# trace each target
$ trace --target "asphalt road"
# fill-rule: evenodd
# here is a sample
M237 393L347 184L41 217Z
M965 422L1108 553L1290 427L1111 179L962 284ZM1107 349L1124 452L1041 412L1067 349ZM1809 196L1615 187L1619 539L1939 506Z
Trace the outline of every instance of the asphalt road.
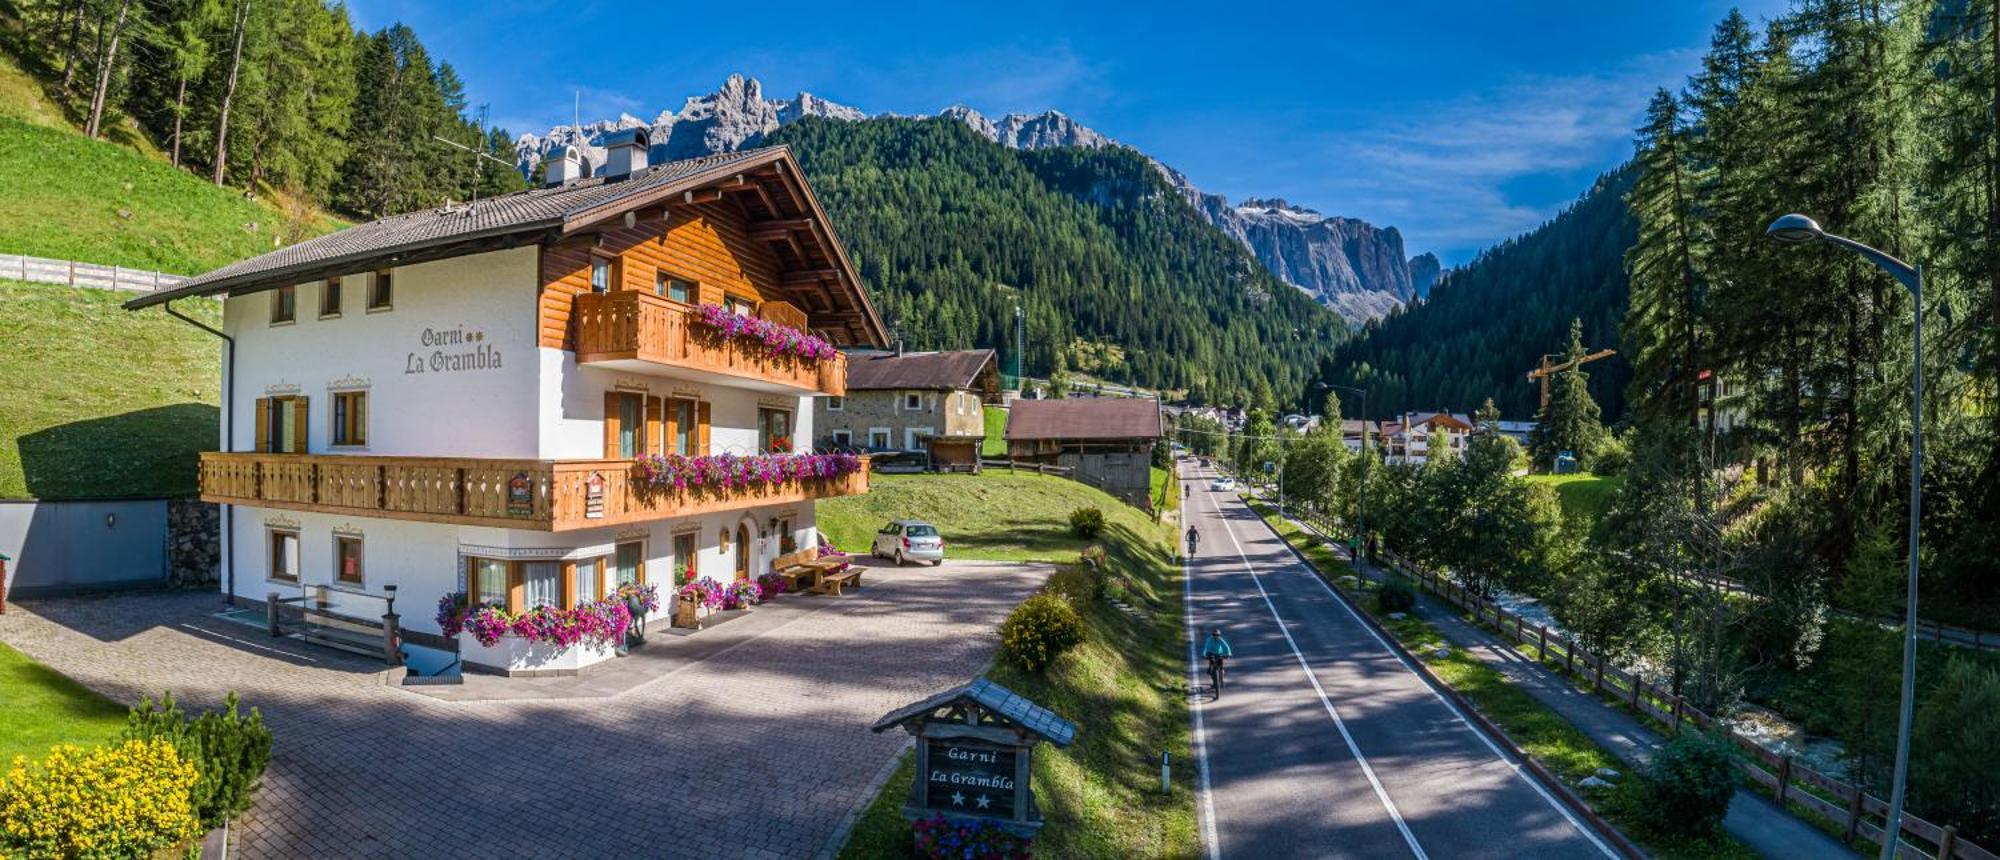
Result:
M1280 858L1297 857L1576 858L1617 856L1432 689L1331 592L1235 494L1211 492L1212 472L1186 468L1192 489L1183 507L1202 540L1189 565L1188 622L1196 644L1189 652L1201 779L1202 841L1208 857ZM1219 698L1196 663L1194 648L1218 626L1234 650Z

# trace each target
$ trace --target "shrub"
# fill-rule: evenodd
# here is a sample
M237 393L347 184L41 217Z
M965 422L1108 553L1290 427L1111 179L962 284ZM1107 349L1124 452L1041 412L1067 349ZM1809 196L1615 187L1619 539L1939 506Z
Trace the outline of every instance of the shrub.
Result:
M1623 474L1629 466L1632 459L1627 440L1615 437L1608 437L1593 450L1589 459L1589 468L1596 476L1613 476Z
M939 815L913 822L912 826L918 856L935 860L1023 860L1030 857L1031 839L1010 834L996 822L976 819L949 819Z
M1732 754L1726 741L1704 733L1688 732L1672 738L1659 749L1641 776L1647 816L1652 827L1664 833L1692 836L1710 836L1718 830L1737 786Z
M1104 515L1101 509L1093 507L1087 507L1074 510L1070 513L1068 520L1069 526L1073 534L1086 539L1093 538L1102 531L1104 524Z
M1417 595L1413 587L1404 579L1392 576L1384 581L1375 594L1375 601L1378 610L1385 613L1396 612L1408 612L1415 604Z
M254 707L247 716L240 715L238 698L233 692L227 697L224 712L209 711L190 721L168 693L157 706L150 698L131 710L123 736L126 741L162 741L172 744L184 759L193 765L199 777L189 796L193 812L203 827L212 829L248 809L269 759L273 736Z
M199 778L196 767L164 739L132 740L87 751L66 745L56 747L39 767L30 767L25 758L17 758L0 789L0 855L29 858L147 858L162 850L189 842L202 831L189 797Z
M1057 595L1075 605L1083 605L1099 599L1103 596L1105 577L1100 569L1081 563L1063 566L1050 576L1045 586L1046 591Z
M1044 592L1030 597L1012 612L1002 623L999 629L1003 651L1018 665L1031 672L1040 672L1062 654L1080 644L1085 636L1081 618L1069 602L1057 594Z

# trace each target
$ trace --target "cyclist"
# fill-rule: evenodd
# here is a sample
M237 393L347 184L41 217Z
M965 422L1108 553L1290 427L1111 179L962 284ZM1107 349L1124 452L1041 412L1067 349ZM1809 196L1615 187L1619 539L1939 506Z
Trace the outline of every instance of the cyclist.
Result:
M1224 663L1232 654L1231 647L1223 637L1219 628L1214 628L1210 632L1202 651L1215 692L1218 699L1223 685Z
M1185 539L1188 547L1188 554L1190 557L1194 555L1199 543L1200 537L1195 527L1190 525L1186 533Z

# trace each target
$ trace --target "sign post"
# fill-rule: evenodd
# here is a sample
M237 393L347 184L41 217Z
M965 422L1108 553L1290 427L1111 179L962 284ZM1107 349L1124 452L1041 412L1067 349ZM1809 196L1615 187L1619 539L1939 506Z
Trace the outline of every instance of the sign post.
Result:
M948 690L885 715L871 729L878 733L899 725L916 737L916 779L902 811L906 819L914 820L936 816L963 821L987 821L1019 836L1032 837L1044 824L1034 800L1030 778L1033 747L1043 740L1064 748L1073 742L1077 729L1071 722L981 676L967 685Z

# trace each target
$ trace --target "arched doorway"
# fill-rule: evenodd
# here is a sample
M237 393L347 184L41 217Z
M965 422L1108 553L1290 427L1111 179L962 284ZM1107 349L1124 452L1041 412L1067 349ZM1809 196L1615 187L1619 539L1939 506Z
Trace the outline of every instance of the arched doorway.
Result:
M736 531L734 546L735 564L735 578L740 581L749 579L751 567L751 543L750 534L747 527L743 525L739 525Z

